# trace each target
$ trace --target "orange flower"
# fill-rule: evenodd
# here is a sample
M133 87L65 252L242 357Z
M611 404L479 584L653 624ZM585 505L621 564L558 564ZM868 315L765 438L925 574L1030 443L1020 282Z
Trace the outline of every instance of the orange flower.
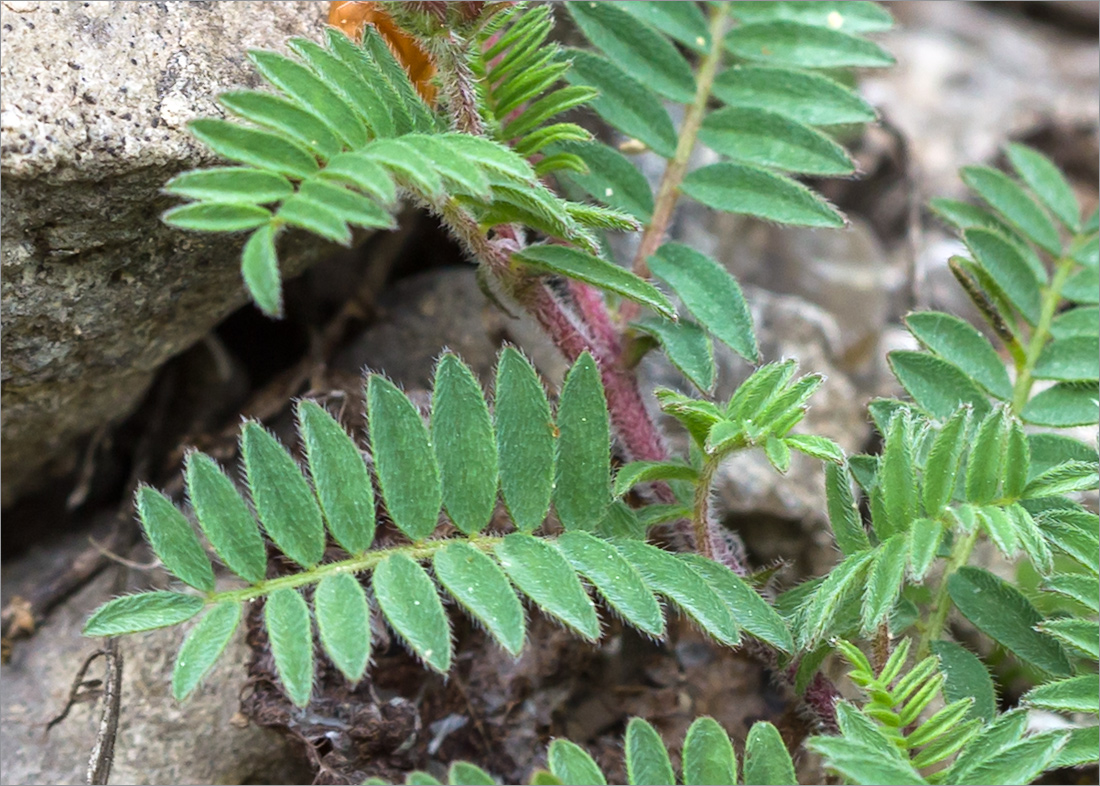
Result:
M435 103L436 87L431 81L435 73L435 66L428 55L413 38L398 27L388 13L383 10L377 2L356 2L330 2L328 23L344 32L352 40L360 40L364 26L371 25L376 28L404 68L421 96L430 105Z

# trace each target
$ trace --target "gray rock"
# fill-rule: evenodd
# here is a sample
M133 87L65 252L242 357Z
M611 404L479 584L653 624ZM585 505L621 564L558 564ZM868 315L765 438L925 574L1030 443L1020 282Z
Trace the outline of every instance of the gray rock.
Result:
M185 631L179 627L118 639L124 663L120 722L110 783L270 783L309 782L302 754L277 733L243 723L239 713L239 695L246 678L247 645L241 628L205 681L185 704L173 700L170 686L172 667ZM115 570L109 570L55 610L31 639L16 641L11 662L1 667L4 688L0 697L0 723L4 727L5 743L0 750L0 766L5 784L46 784L83 783L103 706L101 701L76 704L67 718L45 735L44 725L62 710L81 662L102 645L102 640L83 638L80 630L89 613L113 596ZM72 537L68 543L57 544L4 566L4 598L6 602L47 565L72 556L87 545L82 537ZM157 577L135 572L134 589L148 589ZM86 678L103 679L103 660L96 661Z
M165 181L179 171L214 161L186 132L184 123L195 117L220 113L213 99L218 91L256 83L245 52L252 47L280 48L288 35L319 36L325 18L318 3L152 3L9 2L0 6L4 43L1 63L4 85L0 107L0 165L3 203L2 312L4 325L2 366L3 504L9 504L37 478L48 459L67 456L79 435L127 415L140 400L158 366L187 347L247 299L239 276L240 237L191 235L162 225L158 215L175 201L158 193ZM297 273L327 250L324 243L292 237L283 253L287 275Z

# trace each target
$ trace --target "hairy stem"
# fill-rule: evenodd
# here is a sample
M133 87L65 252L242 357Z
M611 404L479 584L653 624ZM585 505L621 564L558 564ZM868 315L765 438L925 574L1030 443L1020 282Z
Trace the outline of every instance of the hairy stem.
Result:
M711 458L706 461L697 483L695 490L692 524L696 542L696 546L706 558L714 559L714 549L709 536L709 502L713 477L718 467L718 460Z
M928 656L932 642L938 640L941 636L952 604L948 592L948 580L961 567L967 564L980 535L980 530L976 525L974 530L964 538L956 542L944 571L932 605L932 611L927 625L921 637L916 656L918 662Z
M684 117L673 158L668 162L656 195L653 216L644 233L632 265L633 271L644 278L649 275L647 260L660 246L670 224L679 195L679 188L685 175L705 113L706 108L721 59L723 48L723 37L729 12L728 4L712 4L709 30L711 38L711 47L700 63L696 78L696 94ZM634 318L639 308L634 304L624 304L624 322Z
M1025 357L1022 363L1017 362L1017 378L1014 388L1012 403L1012 410L1017 416L1022 412L1028 401L1033 381L1033 374L1035 366L1050 334L1050 327L1061 298L1061 292L1075 265L1071 258L1065 257L1058 261L1051 285L1043 291L1040 318L1029 340Z

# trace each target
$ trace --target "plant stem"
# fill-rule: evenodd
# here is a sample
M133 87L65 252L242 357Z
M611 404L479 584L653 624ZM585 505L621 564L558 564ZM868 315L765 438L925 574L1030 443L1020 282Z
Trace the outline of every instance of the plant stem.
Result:
M945 568L933 602L932 611L928 624L921 637L916 656L918 662L929 655L932 642L940 639L951 605L948 593L948 580L959 568L967 564L980 535L980 529L976 524L974 530L961 540L955 543L949 560Z
M1068 257L1064 257L1057 262L1053 279L1049 287L1044 290L1040 318L1029 340L1025 359L1022 364L1017 363L1017 379L1013 390L1012 409L1014 414L1019 415L1027 404L1033 382L1033 374L1035 366L1050 334L1050 327L1061 298L1061 292L1075 265L1074 261Z
M695 489L692 523L697 548L703 556L714 560L714 550L708 530L709 516L709 500L713 478L719 464L719 460L712 458L708 458L704 465Z
M693 101L686 111L680 130L674 155L667 165L657 192L652 219L646 228L632 264L633 271L642 278L649 275L647 260L660 246L670 223L679 195L679 189L685 175L705 113L722 55L724 33L729 12L728 3L712 4L709 30L712 45L701 62L696 77L696 93ZM636 317L637 305L624 303L624 323Z
M270 594L278 589L292 589L316 583L325 577L343 573L357 574L376 567L383 559L396 554L403 554L418 561L428 558L455 539L442 539L388 549L368 552L337 562L327 563L309 570L266 580L244 588L209 594L207 598L208 604L232 601L239 602L250 601ZM464 539L466 543L482 551L490 551L503 537L477 536Z

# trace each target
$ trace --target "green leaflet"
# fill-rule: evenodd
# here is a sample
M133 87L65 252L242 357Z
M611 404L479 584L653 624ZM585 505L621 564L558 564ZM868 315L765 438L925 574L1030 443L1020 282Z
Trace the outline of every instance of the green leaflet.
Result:
M416 146L407 140L399 138L374 140L362 149L362 153L376 161L396 176L403 184L429 199L436 198L442 195L444 191L442 178L430 159L420 153Z
M733 5L733 14L740 22L747 23L786 20L853 33L878 32L889 30L893 25L893 20L889 12L878 3L847 0L836 2L821 0L782 2L751 2L744 0Z
M1002 508L990 506L977 509L978 520L984 530L989 534L990 538L1002 553L1009 558L1013 558L1019 548L1019 537L1013 522Z
M563 533L554 543L572 566L592 584L617 613L635 627L653 637L663 637L665 630L664 618L661 607L635 568L607 542L584 532L575 531Z
M704 121L699 133L699 139L711 149L736 161L797 173L824 175L845 175L854 171L854 165L843 148L826 135L783 114L762 108L727 107L710 113Z
M276 214L276 220L303 229L335 243L350 246L352 238L351 232L340 214L329 208L326 204L310 199L300 192L283 202Z
M1097 763L1100 746L1100 726L1093 726L1071 729L1064 747L1059 751L1051 765L1052 768L1072 767Z
M454 762L448 770L448 783L457 786L496 786L496 779L480 768L467 762Z
M349 682L356 683L362 678L370 657L371 641L370 613L365 591L353 574L341 573L324 577L315 588L314 605L321 644L332 661Z
M431 436L439 469L443 504L449 517L458 529L468 535L477 534L488 524L496 504L498 480L497 448L491 417L480 385L470 369L452 353L444 353L436 368L432 401Z
M616 474L613 493L614 497L621 497L638 484L658 480L682 480L695 481L698 477L698 472L692 467L678 460L671 460L666 462L650 462L644 461L632 462L621 467Z
M200 525L207 539L223 562L236 574L250 583L258 583L265 578L267 563L266 549L259 528L233 483L210 457L202 453L192 452L186 457L185 468L188 494Z
M845 460L843 449L833 441L825 437L807 434L788 434L782 439L788 447L811 457L838 465L842 465Z
M1003 400L1011 400L1012 388L1004 363L988 340L971 325L958 317L940 312L929 311L911 314L905 318L907 326L922 344L941 357L966 372L991 394Z
M875 557L871 567L863 595L862 620L862 630L864 634L871 634L879 624L889 615L904 584L905 570L908 559L908 546L906 533L902 531L886 539L875 551Z
M294 193L293 185L284 177L275 173L251 168L237 167L224 167L212 169L193 170L174 177L164 187L165 192L188 198L219 203L231 203L249 205L257 205L276 202Z
M1100 309L1096 306L1080 306L1061 313L1055 317L1050 327L1051 334L1056 340L1079 336L1094 336L1100 333Z
M373 137L385 137L393 134L393 122L389 115L389 111L381 96L372 84L377 80L369 79L356 70L354 55L347 62L340 56L346 46L358 50L340 31L330 27L325 30L325 37L331 51L312 41L302 38L293 38L288 43L291 49L310 65L313 70L332 88L339 93L341 99L357 113Z
M462 155L459 150L450 144L452 134L438 136L426 135L417 135L416 142L418 149L429 159L453 190L462 190L481 199L490 199L492 194L490 179L480 166Z
M726 35L725 42L727 49L736 56L749 60L775 65L805 68L879 67L892 65L895 61L887 52L873 42L840 31L786 20L738 25Z
M769 434L766 438L764 447L766 456L774 468L783 475L790 469L790 450L784 441L778 438L773 435Z
M922 581L936 556L943 539L945 532L944 526L938 521L926 518L919 518L913 522L908 532L909 574L914 581Z
M599 622L595 608L580 582L576 573L563 556L549 543L521 533L507 535L495 548L497 559L514 584L541 610L564 623L586 639L593 641L599 638Z
M1000 486L1004 465L1004 445L1007 434L1004 410L999 408L992 411L979 425L967 464L966 484L966 497L969 502L980 504L990 502L996 497Z
M975 655L961 645L950 641L942 640L931 642L932 652L940 659L940 670L945 676L943 691L945 701L952 702L967 698L974 699L965 717L980 719L987 724L996 717L997 707L996 693L992 679L984 663Z
M523 647L525 635L525 618L522 606L504 573L491 558L466 543L454 541L435 553L433 565L436 576L440 582L476 620L480 622L509 653L518 658Z
M440 477L427 430L417 409L393 383L376 374L370 374L367 384L367 405L369 434L376 470L388 511L397 527L414 541L424 540L435 531L442 499Z
M691 171L685 178L681 188L682 192L703 204L727 212L748 215L785 224L815 227L841 227L845 225L845 218L822 198L805 186L791 179L758 167L724 162Z
M513 259L541 271L564 276L582 281L618 294L652 308L659 313L670 318L675 317L675 310L666 298L653 286L632 273L610 262L578 249L556 245L535 245L513 254Z
M991 783L1031 783L1050 765L1066 741L1066 732L1049 732L1029 737L1020 742L1002 749L994 756L969 770L964 778L955 782L980 784Z
M1097 534L1097 516L1086 512L1073 510L1051 510L1039 515L1036 522L1047 539L1055 546L1078 561L1095 576L1100 570L1097 554L1100 550Z
M1005 152L1016 172L1038 197L1065 226L1075 233L1080 231L1080 208L1072 188L1060 171L1050 160L1035 150L1020 144L1013 143L1006 146Z
M625 10L607 3L571 2L566 4L568 11L587 38L613 61L660 95L680 103L690 103L694 97L695 85L691 69L674 45L647 24L638 24Z
M675 322L659 318L647 318L631 324L636 328L656 339L673 365L694 385L706 394L712 391L716 380L716 368L711 340L700 326L686 319L681 319Z
M397 197L395 184L388 172L378 161L362 153L343 153L332 159L317 177L349 184L387 205L393 204Z
M879 466L878 479L882 492L883 503L886 515L885 521L876 521L876 532L881 540L885 540L895 533L904 533L917 515L918 509L916 478L913 462L910 425L906 417L899 415L892 419L885 440L886 444Z
M695 51L704 51L711 45L707 21L697 4L655 1L630 0L626 2L613 2L609 4L621 9L640 22L648 24L663 34L671 37Z
M716 76L712 93L730 106L768 110L780 113L797 121L813 126L872 122L876 117L875 110L856 93L830 78L815 73L770 66L734 65Z
M280 589L271 593L266 599L264 609L264 622L267 629L276 670L287 695L297 707L304 707L309 703L313 678L313 643L309 607L296 589Z
M1031 240L1052 254L1059 255L1062 249L1057 230L1051 220L1022 187L998 170L982 166L968 166L959 171L963 181L1010 224Z
M985 395L964 372L937 357L921 352L899 350L888 353L888 362L897 379L919 406L937 419L949 419L962 404L971 404L976 415L984 416L991 408Z
M1027 726L1027 712L1021 709L1016 709L999 715L964 747L953 766L945 773L951 780L962 784L971 779L970 773L977 767L996 756L1002 751L1011 746L1022 738Z
M114 636L172 626L188 620L202 610L204 603L202 598L196 596L164 591L156 591L127 595L116 598L101 606L89 617L82 631L84 636Z
M1049 634L1058 640L1072 652L1082 653L1094 662L1100 659L1100 625L1094 620L1066 618L1045 621L1039 626L1039 630ZM1081 711L1099 712L1094 697L1089 705L1090 709ZM1092 696L1096 696L1097 692L1093 691Z
M892 784L923 784L927 783L904 757L896 749L892 752L857 741L839 737L813 737L806 743L807 747L823 756L827 767L836 771L847 779L857 783Z
M412 771L407 774L405 782L406 786L442 786L442 782L437 779L428 773L421 771ZM379 780L378 783L385 784L389 782ZM365 784L372 783L369 779L363 783Z
M568 153L579 156L589 169L587 173L572 172L562 175L565 180L575 183L596 200L611 207L625 211L641 221L649 221L654 207L653 195L644 176L627 158L613 148L599 142L563 142L555 145L552 151Z
M553 496L555 509L566 530L592 530L603 517L610 500L610 423L599 370L594 359L584 351L566 375L560 397L557 416L558 435L556 466L557 471Z
M1022 701L1031 706L1057 712L1066 712L1097 713L1098 709L1097 697L1100 692L1100 678L1095 674L1088 674L1077 677L1046 683L1032 689L1022 697Z
M394 218L374 201L354 191L349 190L340 185L321 179L313 178L302 183L299 192L301 197L323 206L341 220L353 225L368 228L382 228L391 229L396 226Z
M213 606L190 632L179 650L172 675L172 694L177 701L184 701L189 697L218 659L237 629L241 617L242 605L237 602L224 602Z
M797 784L793 763L785 744L775 726L765 721L757 721L750 729L745 745L745 753L743 779L746 784L755 784L780 786Z
M1030 454L1029 479L1033 479L1047 470L1068 460L1098 462L1100 458L1096 449L1071 438L1057 434L1041 433L1028 435Z
M848 556L870 548L870 543L859 513L856 508L847 465L826 464L825 469L827 506L830 523L839 548L844 555Z
M793 652L794 646L789 631L781 616L750 586L743 579L721 564L696 554L680 554L680 558L689 564L694 571L702 576L730 611L736 624L755 637L784 652Z
M1047 575L1053 571L1053 556L1046 539L1031 514L1021 504L1013 504L1004 510L1011 521L1021 545L1034 567L1043 575Z
M142 486L137 490L135 504L142 527L156 555L170 572L190 586L205 592L214 591L215 581L211 563L188 521L169 499L159 492L147 486Z
M1002 495L1009 498L1019 498L1023 493L1029 476L1030 464L1030 449L1027 436L1020 422L1011 416L1008 420L1008 432L1005 450L1005 460Z
M258 228L249 238L242 252L241 272L248 291L256 305L268 316L281 317L283 312L281 284L275 240L277 229L271 224Z
M964 230L963 238L977 261L993 280L1012 304L1030 324L1034 325L1038 321L1040 308L1040 287L1043 282L1016 245L995 231L978 227Z
M211 232L231 232L247 230L266 225L271 219L271 213L265 208L254 205L208 202L196 202L173 208L163 214L162 220L171 225L184 229Z
M819 641L832 624L843 606L846 596L860 585L875 554L874 550L855 553L848 556L831 571L802 604L798 612L802 621L799 627L797 644L800 649L806 649Z
M673 158L677 142L677 134L669 114L650 90L609 60L593 53L570 49L563 54L573 63L565 78L572 84L581 84L596 88L600 93L591 103L592 108L606 121L621 132L642 142L663 158Z
M647 262L655 275L668 283L692 314L703 327L745 359L754 362L758 360L758 349L750 312L738 283L724 268L706 256L683 244L665 243Z
M653 727L643 719L635 717L629 721L624 740L626 766L629 782L638 786L650 785L659 786L676 783L676 778L667 752L659 735Z
M500 133L500 137L505 140L518 139L532 132L545 122L557 115L579 106L587 104L597 96L599 91L593 87L585 85L575 85L554 91L530 103L516 119L508 123Z
M967 202L944 198L934 198L929 201L929 206L933 212L946 223L959 230L964 230L973 227L981 227L997 231L1002 235L1013 240L1023 251L1027 244L1012 227L992 213L985 209ZM1040 267L1042 262L1037 262Z
M312 492L294 460L272 435L256 422L247 422L242 429L241 450L249 487L257 514L265 530L282 552L302 566L308 568L320 562L324 555L325 537L322 515Z
M1026 422L1038 425L1061 427L1096 424L1100 413L1096 384L1085 383L1069 383L1061 382L1037 394L1025 406L1020 418Z
M1100 274L1096 268L1086 268L1076 272L1068 279L1062 291L1063 297L1076 303L1096 305L1100 299Z
M604 786L606 782L605 776L588 753L571 741L564 739L556 739L551 742L548 751L548 764L552 773L559 782L568 786L590 786L596 784Z
M192 121L187 125L192 134L219 155L230 160L300 179L308 177L318 170L318 164L312 153L301 146L275 134L245 127L219 119L202 119Z
M414 653L430 667L443 674L450 670L452 655L450 624L433 581L418 563L404 554L396 553L383 559L375 568L372 581L375 598L388 623Z
M495 388L495 419L502 494L512 518L521 532L530 532L541 525L549 509L554 479L554 426L545 392L535 370L519 351L508 346L501 353L498 363Z
M1090 336L1075 336L1052 341L1044 347L1036 363L1033 374L1036 379L1045 379L1069 381L1093 381L1100 378L1100 339L1095 335Z
M317 498L333 538L350 554L358 554L369 548L374 538L375 526L375 503L371 477L358 447L334 418L315 402L304 400L297 404L298 424Z
M1100 581L1096 577L1072 574L1048 577L1043 584L1043 588L1072 599L1085 606L1094 613L1100 612Z
M1093 489L1097 484L1097 462L1072 460L1057 465L1043 472L1029 482L1021 495L1026 498L1035 498L1060 495Z
M948 579L949 594L959 611L985 633L1014 653L1022 660L1056 676L1068 676L1072 671L1062 647L1049 636L1034 630L1035 626L1042 621L1042 617L1016 588L980 568L964 566Z
M702 786L704 784L735 784L737 780L737 764L735 752L726 731L712 718L704 716L696 719L688 729L684 742L682 757L683 780L685 784Z
M342 142L326 123L291 100L269 92L240 90L227 92L218 96L218 102L236 116L290 137L294 151L301 148L323 159L331 159L343 149ZM308 170L298 167L296 176L292 171L283 173L303 178ZM235 140L239 144L256 144L256 140L245 137Z
M282 55L268 51L251 50L248 55L262 76L298 102L306 109L318 117L350 148L361 147L367 140L367 131L359 116L328 84L303 65Z
M740 640L737 626L727 605L701 575L671 553L639 541L621 541L614 544L619 551L638 571L649 588L672 601L676 606L686 613L710 635L727 646L737 646Z

